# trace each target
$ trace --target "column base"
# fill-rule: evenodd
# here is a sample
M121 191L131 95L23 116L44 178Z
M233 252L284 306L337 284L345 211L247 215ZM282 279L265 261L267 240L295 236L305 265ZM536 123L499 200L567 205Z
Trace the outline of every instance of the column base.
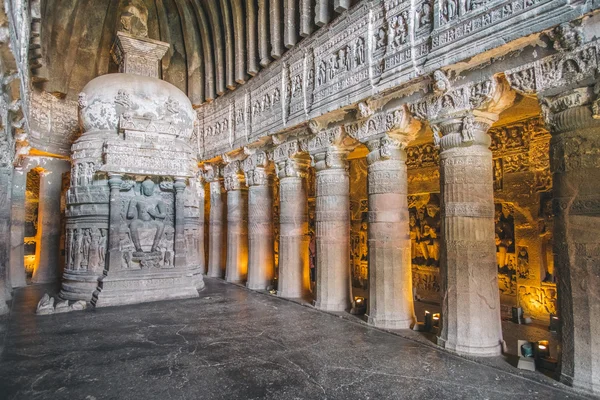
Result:
M184 270L171 269L167 271L148 272L136 271L127 271L110 274L99 279L98 287L93 296L91 304L96 307L103 307L134 304L157 301L192 298L200 297L198 291L205 286L199 270Z
M322 303L318 301L317 301L315 305L315 308L323 311L336 312L344 312L350 308L349 303L345 302L341 304L339 303Z
M94 292L98 286L98 281L101 276L93 275L86 272L79 272L71 271L69 272L65 272L63 276L63 280L59 296L61 299L75 301L82 300L87 302L91 301Z
M212 272L214 273L209 273L208 272L207 277L213 278L217 278L221 279L223 278L223 274L219 273L219 274Z
M395 330L398 329L411 329L415 322L414 319L403 320L401 319L386 319L368 316L368 324L378 328Z
M437 340L437 344L442 347L451 352L455 353L459 355L481 357L491 357L500 356L502 353L502 347L501 343L491 346L468 346L456 344L446 341L438 336Z
M255 282L257 283L246 282L246 287L251 290L260 291L265 291L270 284L270 282Z
M600 395L600 382L579 380L575 379L571 376L563 374L560 375L560 381L565 384L572 387L577 390L586 393L596 396Z

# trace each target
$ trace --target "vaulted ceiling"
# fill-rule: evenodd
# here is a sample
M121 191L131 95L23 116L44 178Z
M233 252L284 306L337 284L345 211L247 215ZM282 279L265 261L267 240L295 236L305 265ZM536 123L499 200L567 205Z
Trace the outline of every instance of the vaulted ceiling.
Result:
M359 0L41 0L41 19L34 21L32 28L33 37L30 57L33 81L37 87L60 97L75 99L86 83L97 76L116 71L117 67L111 60L110 52L117 30L122 29L124 24L140 25L143 31L146 26L149 38L171 43L171 48L162 61L163 78L187 93L193 104L197 106L241 85L297 43ZM124 14L134 18L123 19Z

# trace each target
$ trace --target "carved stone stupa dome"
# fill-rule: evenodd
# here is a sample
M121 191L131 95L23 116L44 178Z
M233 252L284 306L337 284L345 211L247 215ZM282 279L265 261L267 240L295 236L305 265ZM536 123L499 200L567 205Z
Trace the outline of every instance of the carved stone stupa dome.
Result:
M81 131L88 134L110 131L116 134L120 128L126 128L123 124L134 120L138 123L159 124L162 128L154 127L156 131L167 131L179 139L187 140L192 134L194 122L194 112L191 102L183 92L173 85L165 81L152 77L122 73L104 75L94 79L85 86L79 97ZM146 130L153 130L151 125Z

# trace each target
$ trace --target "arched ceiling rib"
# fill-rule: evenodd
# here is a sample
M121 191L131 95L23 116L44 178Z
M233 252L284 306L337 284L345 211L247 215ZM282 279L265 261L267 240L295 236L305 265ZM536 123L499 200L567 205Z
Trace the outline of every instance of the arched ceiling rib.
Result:
M32 75L38 88L74 100L85 84L95 77L117 70L110 56L110 49L121 26L121 13L135 6L137 15L147 16L148 38L169 42L172 46L162 62L163 78L187 93L194 105L198 106L243 84L258 72L319 27L329 22L336 12L342 12L358 1L344 0L116 0L98 1L76 0L42 0L39 34L31 45Z

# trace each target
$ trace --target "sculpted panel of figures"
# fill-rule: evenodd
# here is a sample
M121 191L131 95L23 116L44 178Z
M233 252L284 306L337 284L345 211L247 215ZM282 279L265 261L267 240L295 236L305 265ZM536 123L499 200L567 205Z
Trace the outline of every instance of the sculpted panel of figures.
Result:
M122 255L122 269L155 268L166 268L173 267L174 247L174 195L169 181L162 181L159 186L153 179L147 178L141 182L137 182L127 191L121 194L121 221L119 229L120 248Z
M413 265L439 267L441 225L440 212L440 198L438 193L428 193L430 194L411 195L408 200L409 206L409 221L411 245L411 258Z

